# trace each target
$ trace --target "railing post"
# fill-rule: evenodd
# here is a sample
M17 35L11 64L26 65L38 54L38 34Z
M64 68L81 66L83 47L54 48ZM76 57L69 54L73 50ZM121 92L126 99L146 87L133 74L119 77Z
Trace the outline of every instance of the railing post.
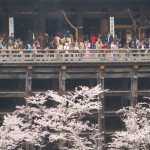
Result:
M12 50L9 50L9 53L10 63L12 59ZM7 49L6 52L7 54Z

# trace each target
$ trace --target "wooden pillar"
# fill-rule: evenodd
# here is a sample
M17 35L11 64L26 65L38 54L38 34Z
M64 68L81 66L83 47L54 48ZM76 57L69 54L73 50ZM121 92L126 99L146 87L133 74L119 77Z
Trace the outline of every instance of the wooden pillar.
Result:
M34 17L34 31L33 31L36 39L37 39L41 38L39 37L41 34L40 30L41 31L40 27L39 18L38 14L37 16L36 14Z
M40 14L40 30L41 34L45 33L45 18L44 14Z
M44 32L45 34L45 17L46 19L45 7L43 3L41 1L40 6L40 12L39 17L40 29L40 33L42 36Z
M77 15L77 22L78 36L78 41L83 41L83 16L81 12L78 12Z
M131 85L131 93L130 102L130 106L134 106L133 107L137 104L137 92L138 88L137 90L138 86L137 83L138 85L137 73L138 65L135 64L132 69Z
M66 66L62 66L59 73L59 90L60 94L65 94L65 90L67 89L65 89L66 75Z
M108 24L109 28L108 26L108 32L110 32L110 17L114 17L113 14L113 10L114 12L113 8L114 8L112 4L109 4L108 9L108 22L109 26Z
M32 91L32 67L30 64L27 68L26 77L25 88L26 96L30 96Z
M2 32L6 34L8 37L9 35L9 17L14 17L14 12L12 8L12 1L10 1L7 3L8 4L4 6L3 13L4 14L3 17L2 21L3 19L2 24Z
M7 26L6 24L7 28L8 33L7 31L8 37L9 35L9 19L11 16L14 20L15 22L15 18L14 15L15 17L14 12L15 11L13 5L13 1L9 0L8 3L7 10L8 8L7 12L8 10L7 15L7 24L8 22ZM15 29L15 26L14 27ZM10 34L11 34L11 33L10 32ZM15 36L15 33L14 34Z
M111 3L109 4L108 5L108 19L109 21L109 17L115 17L113 15L114 7Z
M98 116L99 132L101 135L102 136L98 137L103 139L101 140L99 138L98 145L98 150L103 150L104 148L103 141L101 141L104 140L105 132L104 133L105 129L105 125L104 114L105 107L104 109L105 105L104 98L104 93L101 93L100 96L100 101L102 104L102 108L99 109ZM98 73L97 84L100 84L103 91L104 89L104 65L101 65L98 70Z
M26 97L30 96L32 91L32 67L30 64L27 68L26 76L25 89ZM26 148L24 149L29 150L30 150L30 144L26 143ZM27 106L27 103L26 104Z
M9 23L8 19L9 21L8 17L9 19L7 12L6 12L3 17L2 20L2 31L3 35L5 33L7 36L9 32Z
M60 70L59 73L59 91L61 95L65 94L65 90L67 89L65 89L66 77L66 67L67 66L63 65ZM59 149L62 150L64 145L63 142L63 140L60 140L59 143Z
M141 4L140 7L140 27L145 27L145 21L146 17L145 12L145 6Z
M107 33L109 30L109 24L108 19L102 19L101 22L101 31L102 35Z

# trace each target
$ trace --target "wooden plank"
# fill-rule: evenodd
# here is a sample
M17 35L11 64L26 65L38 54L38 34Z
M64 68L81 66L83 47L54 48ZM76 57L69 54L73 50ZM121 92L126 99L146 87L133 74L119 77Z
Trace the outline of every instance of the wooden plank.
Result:
M54 72L52 73L57 72L59 72L59 68L51 68L48 66L46 67L41 67L35 68L35 66L32 70L33 74L34 73L38 72L36 73L41 72L45 73L48 72Z
M21 92L15 91L13 92L8 91L4 92L0 92L0 97L25 97L26 93L25 95L25 92Z
M103 94L105 94L105 96L125 96L129 95L130 97L130 92L132 91L107 91Z
M26 75L24 74L0 74L0 79L25 79L26 77Z
M22 73L26 72L26 68L16 68L18 67L9 68L5 67L7 68L4 67L2 68L0 68L0 73ZM11 66L11 65L10 64L10 66ZM18 66L18 65L17 64L17 66Z
M59 75L57 74L32 74L32 78L35 79L58 79L59 77Z
M131 78L131 74L129 73L120 73L114 74L116 73L112 74L113 73L109 74L106 74L105 72L104 78Z
M146 97L144 96L150 97L150 90L138 90L138 96L141 96Z
M140 78L150 78L150 73L137 73L137 77Z
M67 73L78 73L76 72L81 73L83 73L88 72L86 73L93 72L97 72L97 69L99 68L94 67L96 68L90 67L91 68L87 67L83 68L81 67L77 67L79 68L70 68L68 69L67 67Z
M108 72L113 72L111 73L115 72L113 73L124 72L131 72L131 67L130 66L128 67L121 66L123 67L117 66L119 67L114 67L116 68L112 67L111 68L107 67L105 69L106 74Z
M139 67L138 72L150 72L150 67L148 66L146 67Z
M105 111L104 115L105 113L105 117L111 117L109 116L113 117L116 116L116 111Z
M115 25L115 29L132 29L132 25Z
M66 79L89 79L92 78L90 79L94 78L97 79L97 75L95 74L66 74Z

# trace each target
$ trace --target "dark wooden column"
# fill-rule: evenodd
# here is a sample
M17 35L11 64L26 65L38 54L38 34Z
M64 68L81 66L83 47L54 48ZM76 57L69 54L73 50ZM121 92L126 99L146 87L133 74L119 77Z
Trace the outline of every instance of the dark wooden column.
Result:
M8 10L7 17L8 27L7 25L8 31L8 35L9 33L9 17L10 17L14 18L14 22L15 22L15 17L14 12L15 14L15 8L13 6L13 1L9 0L8 5ZM14 27L15 29L15 26ZM11 34L11 33L10 32L10 34ZM14 32L14 34L15 34L15 33Z
M135 64L132 68L132 72L131 83L131 94L130 101L130 105L134 107L137 103L137 89L138 91L137 87L138 89L138 84L137 73L138 65Z
M109 30L109 23L108 19L102 19L101 22L101 33L102 35L107 33Z
M41 36L44 32L45 34L45 20L46 16L45 7L43 3L41 1L40 5L40 9L39 20L40 26L40 30Z
M114 12L113 14L114 10L114 6L111 4L109 4L108 7L108 19L109 21L109 17L114 17Z
M9 31L9 18L8 20L9 16L8 18L8 14L9 13L5 12L2 19L2 33L4 33L8 35Z
M26 97L30 96L32 91L32 67L30 64L27 68L26 75L25 88ZM30 150L30 144L26 143L26 150ZM27 106L27 103L26 104Z
M2 28L2 32L9 36L9 17L14 17L14 12L12 8L12 3L14 2L11 1L7 1L9 2L5 3L3 7L4 7L3 10L3 15L4 13L3 17Z
M113 6L114 5L110 4L108 6L108 32L110 32L110 17L114 17L113 14L113 10L114 12L113 7Z
M59 90L60 94L65 94L65 93L66 87L65 89L66 84L65 86L66 80L66 66L62 66L59 73Z
M78 36L78 41L82 41L83 39L83 14L80 12L78 12L77 15L77 22Z
M25 88L26 96L30 96L32 91L32 67L30 64L27 68L26 77Z
M39 14L38 14L34 16L34 34L36 39L39 39L40 34L41 35L40 22L39 18Z
M101 134L100 138L101 136L104 140L105 123L104 116L105 105L104 98L104 93L101 93L100 96L100 101L102 104L102 108L99 109L98 116L99 131L100 134L101 132ZM104 65L101 65L98 70L98 73L97 84L100 84L103 91L104 89ZM98 150L103 150L104 148L103 141L102 143L100 139L98 142Z
M140 4L140 27L145 27L145 18L146 20L145 10L146 10L144 5Z

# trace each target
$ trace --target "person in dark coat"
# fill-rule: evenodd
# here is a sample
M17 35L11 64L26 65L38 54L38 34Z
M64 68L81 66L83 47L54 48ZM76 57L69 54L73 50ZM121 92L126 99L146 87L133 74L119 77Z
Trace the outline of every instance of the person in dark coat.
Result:
M33 34L29 29L28 36L28 45L29 43L32 48L33 46Z
M110 45L113 41L113 35L110 34L110 32L108 32L107 37L108 48L110 48Z

